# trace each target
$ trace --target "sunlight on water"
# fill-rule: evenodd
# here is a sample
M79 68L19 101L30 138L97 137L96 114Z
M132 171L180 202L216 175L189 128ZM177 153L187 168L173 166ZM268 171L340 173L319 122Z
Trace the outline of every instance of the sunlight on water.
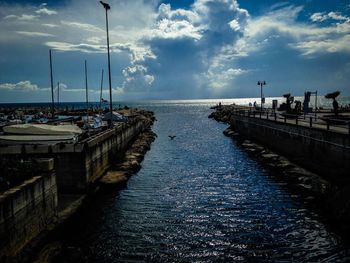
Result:
M223 105L234 104L247 106L255 101L260 105L260 98L234 98L230 99L207 99L185 100L157 100L135 101L122 101L124 102L114 101L113 103L114 107L122 106L121 107L127 106L136 107L162 106L185 106L189 107L196 106L210 107L222 103ZM33 106L36 107L51 107L51 103L21 103L1 104L0 102L0 108ZM61 108L69 107L70 108L74 107L76 109L82 108L86 108L86 102L63 102L59 104L60 109ZM332 108L332 100L326 99L322 96L318 96L317 101L317 107ZM281 97L266 97L265 107L272 107L272 100L277 100L279 105L284 102L285 102L285 98ZM338 100L340 106L350 106L350 97L344 97L340 96L337 100ZM314 107L316 102L314 96L311 96L310 103L310 107ZM99 107L99 102L91 102L88 104L92 107ZM304 98L302 97L295 97L295 101L296 100L303 102ZM103 107L108 107L108 103L104 103Z
M256 261L285 262L346 262L350 260L350 252L327 228L316 214L307 210L303 204L304 200L299 196L291 196L286 189L264 170L257 161L253 160L234 142L221 134L226 126L207 118L210 112L207 106L218 101L196 102L183 105L181 101L167 103L143 105L147 108L155 111L158 121L153 125L158 137L145 157L140 172L129 180L127 187L115 195L101 197L93 202L66 238L65 245L80 247L89 258L89 262L227 262L239 261L248 262ZM178 136L173 140L168 140L169 133Z

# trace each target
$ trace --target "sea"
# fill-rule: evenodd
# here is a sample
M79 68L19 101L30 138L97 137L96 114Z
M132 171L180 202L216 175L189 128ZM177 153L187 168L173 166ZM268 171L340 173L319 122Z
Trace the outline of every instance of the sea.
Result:
M224 136L222 131L228 126L207 118L211 112L210 107L218 103L237 103L237 100L212 100L210 101L181 101L141 102L132 106L154 111L157 120L152 128L158 136L145 156L141 170L132 176L124 188L109 194L99 194L90 199L89 203L71 223L59 240L68 251L76 250L86 257L87 262L332 262L350 262L350 245L341 240L329 227L322 215L308 206L308 198L289 190L288 186L279 180L257 160L251 157L236 141ZM173 141L169 139L168 135L177 135ZM241 103L250 103L248 98Z
M350 244L345 242L325 223L327 219L309 206L308 197L291 191L285 183L277 180L273 173L265 168L260 161L250 156L236 141L224 136L222 132L228 126L207 117L212 111L210 107L219 103L226 104L234 103L244 105L258 101L258 97L249 99L155 101L122 103L121 106L130 106L154 111L157 120L152 127L157 136L143 162L141 170L130 178L125 188L106 194L98 194L89 199L88 203L66 227L59 239L68 254L75 250L85 257L86 262L238 262L350 262ZM318 105L325 107L329 104L321 100ZM74 103L75 107L85 107L84 103ZM168 135L177 135L173 141L169 139ZM61 262L70 262L64 255ZM267 105L276 98L268 98Z
M163 104L168 105L181 104L192 105L213 106L220 103L224 105L234 104L238 105L247 106L251 103L253 105L255 101L259 106L261 99L259 98L232 98L228 99L205 99L183 100L161 100L117 101L113 101L113 107L122 107L126 106L131 107L143 107L147 108ZM39 102L35 103L32 102L28 103L0 103L0 109L13 108L39 107L48 108L52 106L51 102ZM315 108L315 105L317 108L332 109L332 100L324 98L324 96L315 97L313 94L310 98L309 107ZM86 108L86 102L61 102L59 103L55 102L55 107L62 109L69 108L79 109ZM265 100L264 107L272 107L273 100L277 100L278 106L287 100L282 97L267 97ZM350 97L346 96L341 96L337 98L339 106L350 108ZM101 104L98 102L89 102L89 107L97 108L101 106L104 108L108 108L109 106L108 102ZM304 101L304 97L294 97L294 101Z

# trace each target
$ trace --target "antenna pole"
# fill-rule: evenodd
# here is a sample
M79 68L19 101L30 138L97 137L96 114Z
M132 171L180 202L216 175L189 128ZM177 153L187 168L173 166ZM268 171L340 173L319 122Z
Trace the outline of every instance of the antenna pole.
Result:
M50 71L51 87L52 103L52 109L51 107L52 115L52 119L54 119L54 94L53 81L53 77L52 60L52 52L50 48L49 52L50 64Z
M89 113L88 109L89 105L88 100L88 88L87 73L87 62L85 59L85 78L86 94L86 103L87 115L87 117Z
M59 109L59 92L60 84L58 81L57 86L57 103Z
M103 84L104 70L102 69L101 81L100 94L100 109L102 109L102 94Z

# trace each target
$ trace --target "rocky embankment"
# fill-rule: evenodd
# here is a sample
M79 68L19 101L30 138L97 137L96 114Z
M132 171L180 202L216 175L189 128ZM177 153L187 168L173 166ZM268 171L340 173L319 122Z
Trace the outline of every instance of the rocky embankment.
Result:
M151 143L154 141L157 135L150 129L156 119L153 112L142 110L138 110L132 114L134 114L150 122L150 126L147 130L143 131L129 147L121 161L113 165L109 171L103 176L99 182L99 184L102 190L117 189L122 186L125 185L129 177L140 170L142 162L147 151L150 150Z
M97 196L93 193L99 193L110 192L110 190L116 190L125 185L130 176L140 170L142 161L145 155L150 148L157 135L151 129L152 125L156 119L153 112L141 110L128 109L125 113L132 117L142 118L150 124L148 129L144 130L131 144L128 148L120 162L113 164L109 171L101 178L95 191L88 195L83 195L76 203L71 203L64 213L59 213L56 225L46 233L44 233L34 241L19 255L10 262L23 262L27 263L32 262L38 263L59 262L88 262L87 257L78 247L67 247L62 244L61 237L65 232L72 227L72 222L83 220L80 210L88 209L90 202Z
M227 136L233 139L253 157L258 160L265 167L270 170L277 180L286 183L287 187L293 192L304 196L308 202L319 211L336 231L344 238L350 239L350 184L346 181L342 184L332 182L323 178L317 174L303 168L292 162L286 157L279 154L271 150L267 147L253 142L236 132L231 125L223 133ZM216 111L212 112L208 117L226 123L230 122L232 106L216 107Z
M104 189L114 189L124 185L127 181L130 176L139 171L141 167L141 163L144 158L145 153L150 149L150 145L156 139L156 135L150 128L141 134L137 138L126 152L124 158L118 163L111 168L107 173L100 181L100 186Z

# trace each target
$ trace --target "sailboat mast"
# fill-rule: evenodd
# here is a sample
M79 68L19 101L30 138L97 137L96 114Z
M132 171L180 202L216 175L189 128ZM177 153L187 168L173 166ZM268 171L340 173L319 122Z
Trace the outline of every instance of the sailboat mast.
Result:
M49 52L50 64L50 71L51 87L52 103L52 109L51 107L52 115L52 119L54 119L54 92L53 81L53 77L52 60L52 52L50 48Z
M102 69L101 81L100 94L100 109L102 109L102 96L103 82L104 70Z
M57 107L59 108L59 92L60 84L58 81L57 86L57 104L58 106Z
M85 76L86 92L86 102L87 116L88 114L88 109L89 105L88 100L88 88L87 73L87 62L85 59Z

